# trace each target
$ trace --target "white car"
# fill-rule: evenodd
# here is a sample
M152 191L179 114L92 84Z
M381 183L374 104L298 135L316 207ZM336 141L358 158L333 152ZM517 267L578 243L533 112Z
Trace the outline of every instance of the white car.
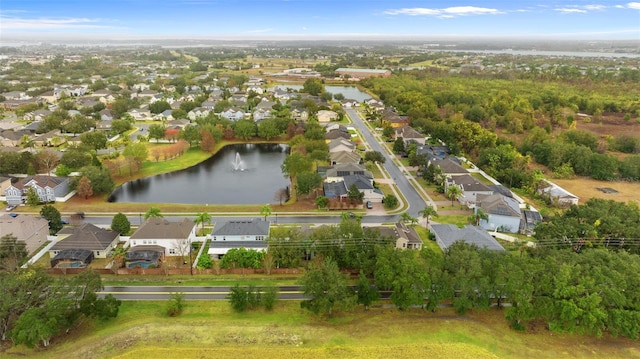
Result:
M6 211L8 212L11 211L17 207L16 205L10 205L6 207Z

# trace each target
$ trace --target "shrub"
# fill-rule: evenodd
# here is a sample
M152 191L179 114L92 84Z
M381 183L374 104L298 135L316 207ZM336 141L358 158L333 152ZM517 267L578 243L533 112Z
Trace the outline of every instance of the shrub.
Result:
M181 315L184 308L184 293L172 293L170 299L167 304L166 313L169 317L175 317Z

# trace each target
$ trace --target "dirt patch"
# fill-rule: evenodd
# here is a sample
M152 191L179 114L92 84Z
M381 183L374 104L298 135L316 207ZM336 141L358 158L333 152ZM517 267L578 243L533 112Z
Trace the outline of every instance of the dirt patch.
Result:
M552 181L563 188L577 196L580 197L580 203L584 203L591 198L609 199L621 202L627 202L631 201L640 203L640 182L635 182L615 181L607 182L599 181L588 178L575 178L570 180L560 179L553 179ZM616 193L605 193L598 188L608 188L609 191L616 191Z

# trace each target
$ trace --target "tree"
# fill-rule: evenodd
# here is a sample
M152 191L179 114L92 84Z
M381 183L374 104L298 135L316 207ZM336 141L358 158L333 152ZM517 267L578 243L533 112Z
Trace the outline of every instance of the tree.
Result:
M402 137L398 136L394 142L393 145L393 149L392 147L393 152L397 154L401 154L405 152L405 145L404 141Z
M166 312L169 317L175 317L181 315L185 305L184 298L184 293L180 293L176 292L177 293L171 293L171 296L167 304Z
M208 212L202 212L197 214L195 220L193 221L197 224L201 224L201 230L203 233L205 223L211 224L212 217L211 216Z
M383 204L386 209L393 209L397 207L399 202L396 196L392 194L387 194L383 199Z
M151 113L155 114L159 114L167 110L171 110L171 106L167 101L161 100L153 103L149 105L149 109Z
M301 280L304 289L304 293L309 299L302 302L301 307L307 309L316 314L326 315L331 317L335 309L346 309L352 307L355 303L355 299L354 295L348 286L346 278L339 270L337 263L331 259L327 259L319 265L312 264Z
M272 210L270 205L269 204L265 204L261 209L260 213L263 217L264 215L264 219L266 222L267 217L271 215L272 214Z
M288 155L281 166L281 169L284 174L290 177L292 185L297 182L295 180L297 175L302 172L307 172L311 170L312 161L307 157L299 153L295 152Z
M91 183L91 182L86 176L82 176L78 182L76 189L78 195L86 200L88 198L92 196L93 196L93 189Z
M241 120L236 122L234 130L235 132L235 136L243 139L248 140L252 138L256 135L257 131L257 127L254 121L248 120Z
M40 215L49 222L50 235L52 235L58 232L63 226L60 212L56 208L51 205L44 205L40 211Z
M12 234L8 234L0 238L0 272L10 272L18 269L20 264L27 258L28 254L25 241L20 241Z
M88 178L92 186L94 194L105 194L110 193L114 186L114 182L108 169L103 167L91 166L86 166L81 171L83 176Z
M320 208L322 209L327 207L329 201L328 197L324 196L317 196L315 202L319 209Z
M259 136L267 140L270 140L279 136L283 133L278 127L275 119L265 119L258 124L258 136Z
M114 216L111 223L111 229L119 233L121 234L119 235L125 236L129 233L131 229L131 225L130 222L127 217L122 213L120 212L115 215Z
M165 127L161 124L153 124L149 126L149 138L152 139L156 139L156 143L157 142L161 139L163 139L165 135Z
M240 313L245 311L249 305L248 300L248 293L246 289L237 284L231 288L229 294L227 298L229 299L232 309L236 312Z
M289 199L289 195L288 190L287 188L279 188L274 194L274 199L280 202L278 203L281 205Z
M356 203L361 203L364 197L364 193L360 191L357 187L355 183L352 183L348 189L347 194L348 198Z
M215 141L212 134L208 131L206 130L202 130L200 131L201 137L200 146L203 151L210 153L212 153L215 147Z
M367 161L376 162L382 164L384 164L386 160L384 156L381 152L377 151L368 151L365 153L364 160Z
M86 132L80 135L80 139L83 144L90 148L95 150L102 149L106 148L107 140L106 134L101 131L94 131L90 132Z
M453 207L454 201L455 201L459 199L462 194L462 192L461 188L455 185L450 185L447 189L446 193L447 197L451 200L451 204Z
M298 195L308 195L312 191L317 188L322 184L322 177L319 173L315 172L302 172L297 175L296 180L296 185L297 183L296 190Z
M146 220L150 218L162 218L163 216L160 209L156 207L150 207L147 211L144 216L145 221Z
M88 151L75 147L69 147L62 155L60 161L60 165L66 165L69 169L76 170L88 165L91 163L91 156L86 152Z
M181 131L179 137L187 141L191 147L196 146L199 144L202 139L201 134L197 126L192 125L188 125L190 126L187 126Z
M483 211L482 208L476 207L475 209L475 213L472 215L473 223L476 227L477 226L479 225L481 220L489 221L488 220L488 214Z
M325 91L324 86L321 79L317 78L309 78L304 82L303 87L301 91L302 92L308 93L313 96L317 96L323 92Z
M145 144L141 143L131 143L124 147L123 156L132 158L139 163L140 163L147 159L148 155L148 150Z
M423 216L421 217L426 219L426 223L425 227L428 227L429 223L430 217L438 217L438 215L437 211L433 206L429 205L427 205L421 210L417 212Z
M33 207L37 206L40 202L40 198L37 193L35 189L33 187L29 187L26 194L26 203L28 206Z
M57 155L52 151L44 150L35 155L35 159L39 172L45 172L50 175L51 170L59 163L59 159Z
M373 286L372 286L370 281L361 270L357 284L357 303L362 304L365 308L365 310L368 310L371 304L375 301L380 300L380 294L378 290Z

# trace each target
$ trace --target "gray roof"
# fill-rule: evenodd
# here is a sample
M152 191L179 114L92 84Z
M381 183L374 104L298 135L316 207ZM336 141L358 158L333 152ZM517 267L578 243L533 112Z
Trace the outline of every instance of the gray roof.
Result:
M489 196L481 195L477 195L477 206L481 208L485 213L490 214L515 217L520 217L521 213L520 209L519 204L515 199L498 194L488 195Z
M513 193L507 188L502 185L490 185L489 188L495 192L493 193L498 193L504 195L504 196L513 198Z
M130 239L187 239L195 225L194 222L186 218L179 222L170 222L163 218L153 217L148 219L131 235Z
M442 160L436 159L431 161L430 165L431 164L435 166L439 166L441 169L443 174L464 174L469 172L449 157Z
M57 242L50 250L83 249L95 251L104 250L119 236L118 232L101 228L98 227L90 223L85 223L78 227L72 228L71 235Z
M474 177L470 175L458 175L460 176L455 176L451 178L454 183L462 187L463 191L484 192L491 192L491 189L487 186Z
M323 184L323 188L325 196L329 198L336 198L344 196L348 195L347 194L347 190L343 181L338 182L324 183Z
M345 186L348 190L354 183L358 189L361 190L370 189L374 189L374 188L369 179L366 177L362 175L348 175L343 177Z
M221 224L216 224L212 232L212 236L237 235L260 235L267 236L269 233L269 228L270 222L254 218L250 220L231 221Z
M368 178L373 179L373 174L369 171L367 171L365 166L360 164L352 163L340 163L327 168L326 173L327 177L341 177L347 175L361 174Z
M459 228L455 225L449 224L431 224L431 230L436 236L438 243L444 251L457 241L461 241L478 246L480 248L485 248L489 250L504 251L504 248L488 233L484 230L482 228L468 225L463 228Z
M395 225L395 235L399 238L403 238L407 240L409 244L418 244L422 245L423 241L422 240L413 227L408 227L403 223L397 222Z
M361 156L358 154L354 152L348 151L339 151L335 152L330 152L329 156L331 161L331 162L340 163L359 163L361 160Z

